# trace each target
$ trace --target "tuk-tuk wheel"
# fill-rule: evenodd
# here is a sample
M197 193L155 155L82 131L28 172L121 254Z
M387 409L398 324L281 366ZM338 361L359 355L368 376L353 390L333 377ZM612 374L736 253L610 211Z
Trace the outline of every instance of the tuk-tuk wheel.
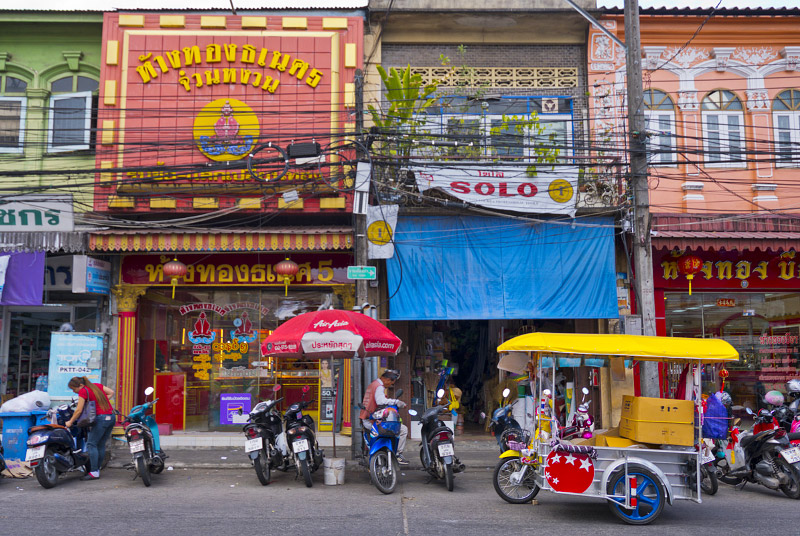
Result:
M636 525L645 525L650 523L660 516L663 510L666 499L665 489L658 476L644 466L637 464L628 464L627 480L624 466L610 477L607 491L609 495L625 495L630 478L636 477L636 506L631 509L624 508L624 499L608 499L608 505L612 512L620 519L629 524Z

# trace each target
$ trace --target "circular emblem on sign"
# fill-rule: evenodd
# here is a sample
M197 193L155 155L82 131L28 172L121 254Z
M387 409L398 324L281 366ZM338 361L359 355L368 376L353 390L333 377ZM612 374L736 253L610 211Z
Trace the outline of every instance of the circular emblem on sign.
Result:
M749 284L750 283L746 280L742 280L740 284L741 288L748 288Z
M565 203L573 198L573 189L571 184L567 181L563 179L557 179L552 181L548 187L548 193L553 200L558 203Z
M546 457L545 477L553 490L562 492L583 493L592 484L595 473L592 459L586 454L553 451Z
M213 101L204 106L194 121L193 130L193 139L199 150L208 158L215 161L228 161L242 159L252 150L260 134L258 119L252 109L242 101L222 98Z
M391 241L393 232L391 228L386 222L381 220L382 221L376 221L369 225L367 231L367 239L374 244L381 246L385 245Z

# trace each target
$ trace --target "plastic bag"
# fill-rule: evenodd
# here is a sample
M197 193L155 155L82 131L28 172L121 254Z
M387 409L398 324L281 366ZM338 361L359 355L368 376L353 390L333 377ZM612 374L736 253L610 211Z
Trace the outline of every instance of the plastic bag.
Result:
M738 441L732 450L726 449L725 452L725 456L731 469L736 469L745 465L745 452Z
M0 408L0 413L27 413L33 411L44 411L48 410L51 402L48 394L43 391L35 390L16 397L3 404Z
M711 439L725 439L728 434L728 415L727 410L720 400L716 395L708 396L707 405L704 415L702 430L703 437Z

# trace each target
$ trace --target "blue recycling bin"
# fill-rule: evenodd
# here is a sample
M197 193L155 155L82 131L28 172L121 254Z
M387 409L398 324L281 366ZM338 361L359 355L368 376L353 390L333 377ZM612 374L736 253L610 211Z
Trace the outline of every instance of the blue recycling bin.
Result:
M31 412L11 413L0 413L0 417L3 423L2 438L2 442L4 450L4 457L9 460L24 460L26 455L28 434L28 429L37 424L43 424L47 423L45 416L47 412L43 411L35 411Z

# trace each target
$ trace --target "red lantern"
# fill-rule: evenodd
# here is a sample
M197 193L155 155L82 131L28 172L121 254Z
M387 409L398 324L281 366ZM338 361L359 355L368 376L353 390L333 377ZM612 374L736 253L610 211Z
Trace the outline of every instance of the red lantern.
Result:
M691 295L691 285L694 275L702 269L703 265L703 261L699 257L689 254L685 254L679 258L677 262L678 266L678 271L682 274L684 274L689 282L689 295Z
M163 270L164 275L171 278L172 292L172 297L174 300L175 294L175 288L179 279L187 274L187 266L175 258L164 265Z
M283 277L285 288L285 295L288 296L288 288L289 282L293 276L297 274L299 270L298 264L292 261L287 257L286 259L280 262L275 266L274 270L278 275Z
M729 376L729 372L723 365L721 369L718 373L718 374L721 379L721 386L720 391L721 393L724 389L725 383L725 379Z

